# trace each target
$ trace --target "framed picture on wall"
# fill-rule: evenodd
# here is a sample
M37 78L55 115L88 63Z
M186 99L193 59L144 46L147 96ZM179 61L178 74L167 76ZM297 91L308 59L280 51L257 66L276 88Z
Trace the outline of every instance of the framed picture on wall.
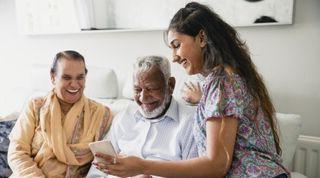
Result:
M105 28L118 28L149 29L165 29L169 23L170 20L177 10L185 6L191 0L90 0L92 9L99 9L101 12L101 7L105 6L103 10L106 10L99 15L104 15ZM233 26L246 26L271 25L292 24L294 0L199 0L196 1L208 5L227 22Z
M17 17L19 32L23 34L40 34L63 33L77 33L86 30L162 30L167 28L170 20L179 9L185 6L191 0L58 0L15 0ZM281 25L282 24L292 24L293 18L293 14L294 0L199 0L196 1L208 5L227 22L233 26Z

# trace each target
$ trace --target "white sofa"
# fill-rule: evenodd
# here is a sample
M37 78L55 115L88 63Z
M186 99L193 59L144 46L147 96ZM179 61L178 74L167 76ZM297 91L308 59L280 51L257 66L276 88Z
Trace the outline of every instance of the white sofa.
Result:
M133 94L132 87L132 80L130 75L124 83L122 89L120 89L118 83L116 75L112 69L97 67L88 67L89 71L87 81L86 89L85 91L86 95L107 106L111 108L113 114L116 114L124 108L133 101L132 98ZM283 155L284 164L290 169L292 168L292 164L295 151L297 144L297 140L300 133L301 127L301 120L299 115L289 114L285 114L277 113L276 117L277 117L279 123L280 129L280 134L282 143ZM49 78L48 74L49 68L48 66L35 66L35 68L31 77L32 81L36 81L36 83L32 84L33 88L27 90L25 100L36 93L35 95L42 94L46 92L50 89ZM13 109L11 113L4 115L0 115L0 120L9 120L16 119L19 111L21 111L21 108ZM305 176L296 172L292 172L292 177L297 178L301 178L305 177ZM180 90L181 85L182 81L178 81L177 85L176 90ZM181 99L179 95L175 94L177 99ZM120 98L117 96L121 96Z

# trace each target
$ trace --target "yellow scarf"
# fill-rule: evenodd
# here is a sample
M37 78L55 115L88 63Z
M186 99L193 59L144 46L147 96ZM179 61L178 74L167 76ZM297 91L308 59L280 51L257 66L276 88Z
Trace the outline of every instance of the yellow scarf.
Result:
M93 141L97 141L101 136L100 129L106 109L100 104L90 108L89 101L85 96L82 96L80 100L74 104L65 117L64 125L62 125L61 110L59 102L57 97L52 91L47 97L45 103L40 109L39 122L44 139L44 146L50 149L46 151L45 157L41 160L40 165L54 156L56 156L57 160L63 163L70 165L84 165L92 160L92 155L88 148L88 143ZM72 143L73 138L75 129L82 118L83 118L83 131L80 135L78 143ZM73 150L76 150L82 152L81 154L75 154Z

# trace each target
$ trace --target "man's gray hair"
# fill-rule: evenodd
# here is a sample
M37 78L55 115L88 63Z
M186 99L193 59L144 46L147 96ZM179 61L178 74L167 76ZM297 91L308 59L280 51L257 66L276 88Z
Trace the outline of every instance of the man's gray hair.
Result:
M166 82L166 84L171 76L171 72L169 60L165 57L161 56L144 56L142 57L138 57L134 65L134 73L140 72L144 72L148 70L153 66L157 66L160 69L164 76Z

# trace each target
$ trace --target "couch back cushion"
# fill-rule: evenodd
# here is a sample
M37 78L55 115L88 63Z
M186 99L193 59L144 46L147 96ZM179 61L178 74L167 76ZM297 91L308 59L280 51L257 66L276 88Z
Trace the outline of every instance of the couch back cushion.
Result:
M118 97L118 84L117 77L113 69L101 67L98 67L88 66L88 72L86 80L86 85L85 92L86 96L91 97L89 98L113 99Z
M127 76L124 84L122 90L122 95L124 98L133 100L134 95L133 86L133 77L131 73L129 76Z

